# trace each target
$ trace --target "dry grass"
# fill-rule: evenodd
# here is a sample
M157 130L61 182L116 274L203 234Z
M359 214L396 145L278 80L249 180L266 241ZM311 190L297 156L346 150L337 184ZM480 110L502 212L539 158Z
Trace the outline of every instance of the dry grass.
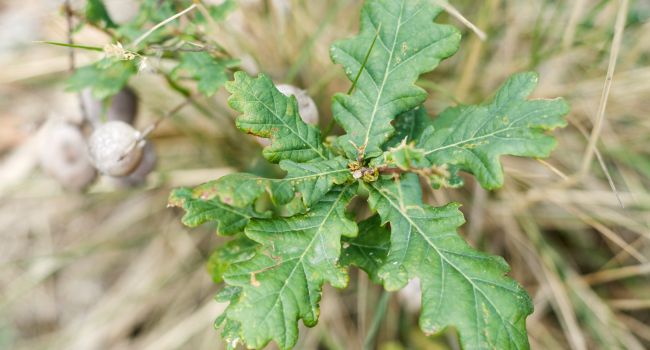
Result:
M472 103L485 99L510 73L531 68L540 72L541 81L537 97L565 96L571 102L570 126L558 133L559 147L550 160L540 161L505 158L506 188L487 194L471 182L465 190L435 192L433 202L456 200L463 203L469 224L462 230L475 246L506 257L513 268L512 275L524 284L535 300L536 311L528 323L532 346L537 349L644 349L650 347L650 192L650 8L644 0L631 1L625 16L626 0L593 1L491 0L453 2L460 15L488 35L483 41L451 15L441 18L462 28L466 35L460 53L422 81L433 94L427 107L433 115L456 101ZM65 40L65 21L51 2L29 0L0 3L0 183L0 349L219 349L222 345L211 323L223 306L211 300L216 289L203 269L203 261L219 240L208 227L190 231L179 225L179 213L165 208L166 196L173 186L193 185L231 171L265 167L244 136L235 135L223 94L205 103L214 114L208 118L189 107L163 123L151 136L161 156L159 168L145 189L119 192L103 181L84 194L66 194L36 168L33 139L39 124L53 112L73 118L78 116L74 97L61 92L67 66L67 51L30 44L30 40ZM327 124L331 94L349 87L340 69L329 62L328 47L332 41L355 32L360 0L289 1L290 10L281 6L264 7L250 0L225 23L212 31L231 51L244 59L246 70L268 72L276 79L307 87L321 105L322 125ZM298 349L360 349L380 294L364 277L353 275L351 289L342 292L326 289L320 325L302 334ZM430 339L419 334L412 314L402 312L395 297L379 335L379 349L453 349L458 347L451 333ZM142 128L183 100L161 86L156 76L142 75L134 83L145 104L138 123ZM78 42L102 45L107 38L87 27L76 38ZM623 209L610 184L616 185ZM81 63L94 58L80 53Z

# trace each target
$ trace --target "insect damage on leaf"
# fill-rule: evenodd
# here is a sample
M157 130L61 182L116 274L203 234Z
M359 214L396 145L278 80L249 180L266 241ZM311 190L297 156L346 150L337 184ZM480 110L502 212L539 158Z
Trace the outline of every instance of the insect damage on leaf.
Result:
M188 211L182 221L189 226L215 221L221 234L235 235L231 242L215 251L209 265L213 278L227 285L217 298L230 304L216 322L231 349L243 342L249 348L262 348L273 340L281 349L292 349L298 340L298 321L312 327L317 323L323 284L344 288L348 282L347 267L356 266L367 272L371 280L392 291L404 287L410 280L419 279L423 288L420 326L427 335L455 326L464 349L528 349L525 322L533 307L530 298L519 284L507 276L509 268L503 259L475 251L459 236L458 229L465 221L457 203L434 207L424 204L420 179L426 179L433 188L462 186L458 171L471 172L485 188L492 189L504 184L499 156L547 157L556 142L547 132L567 124L563 118L569 108L563 100L527 100L538 79L533 73L516 74L506 82L489 104L452 107L431 119L422 105L427 93L414 84L420 75L430 71L458 49L460 35L456 29L432 22L441 10L427 0L366 0L362 10L360 35L334 44L330 53L334 62L342 65L353 84L352 94L334 96L333 115L346 134L324 143L319 129L302 121L296 99L282 94L266 74L253 78L240 71L225 87L231 94L229 105L240 114L235 125L245 133L272 140L262 155L287 173L284 178L271 179L252 174L232 174L195 188L175 190L169 202ZM366 195L372 216L358 224L345 213L348 205L359 193Z

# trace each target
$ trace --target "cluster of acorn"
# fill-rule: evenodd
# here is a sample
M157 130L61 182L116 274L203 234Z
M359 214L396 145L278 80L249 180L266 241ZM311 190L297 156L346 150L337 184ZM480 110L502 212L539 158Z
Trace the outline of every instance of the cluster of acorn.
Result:
M117 187L134 187L144 183L148 174L154 170L158 158L154 148L133 125L138 111L138 98L130 88L125 88L112 98L110 105L105 109L102 102L94 98L89 90L82 92L82 100L87 118L81 125L61 120L50 120L42 130L39 147L39 160L43 171L55 179L67 190L82 191L95 182L98 174L106 175ZM277 85L278 90L286 96L295 96L298 102L299 112L303 120L309 124L318 124L319 115L315 102L303 89L290 85ZM270 146L270 139L256 138L262 146Z
M125 88L112 98L109 106L105 107L103 103L93 97L90 91L85 91L81 94L86 116L84 122L80 125L60 120L51 120L42 128L38 151L40 164L44 172L53 177L66 189L80 191L85 189L95 181L99 173L108 177L119 187L134 187L144 183L148 174L152 172L156 166L157 156L154 148L133 125L138 111L138 98L130 88Z

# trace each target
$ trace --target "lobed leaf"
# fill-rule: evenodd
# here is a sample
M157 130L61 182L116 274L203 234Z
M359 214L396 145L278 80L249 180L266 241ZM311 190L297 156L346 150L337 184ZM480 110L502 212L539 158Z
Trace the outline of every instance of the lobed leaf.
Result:
M181 54L179 64L172 72L172 78L178 79L180 72L185 71L198 81L198 91L208 97L214 95L228 80L227 68L235 62L231 61L220 60L205 52L188 52Z
M460 339L464 349L525 349L529 347L525 324L526 317L533 312L532 302L523 288L505 275L510 270L503 258L490 256L473 250L455 231L464 221L463 215L458 209L459 205L453 203L443 207L436 208L423 204L421 190L418 178L415 174L408 174L399 179L383 179L369 186L371 208L379 213L384 223L391 223L391 246L385 264L378 272L387 290L396 290L402 288L413 278L419 278L422 286L422 307L419 326L427 333L437 333L449 326L455 327L460 334Z
M79 92L87 88L91 90L94 98L102 100L115 95L127 84L129 79L137 73L137 68L133 61L127 61L105 58L93 64L79 68L68 80L66 91Z
M183 224L189 227L196 227L208 222L213 222L217 223L217 233L223 235L230 235L241 232L252 218L260 216L250 209L236 208L225 204L217 199L204 199L194 196L193 191L187 188L180 188L172 191L168 203L168 207L178 207L183 208L186 212L182 219Z
M556 144L554 137L547 135L546 131L565 126L567 121L562 117L569 112L569 107L563 99L545 100L526 100L537 84L538 78L536 74L529 72L514 75L501 87L492 102L483 105L461 106L448 109L435 119L432 126L422 136L419 147L425 149L425 155L435 165L454 165L475 175L480 184L487 189L494 189L503 186L503 172L499 159L501 155L543 158L548 157Z
M415 108L422 104L426 98L426 92L415 84L419 76L436 68L441 60L450 56L457 51L461 35L454 27L436 24L432 21L440 13L440 8L432 5L429 0L367 0L362 10L360 34L353 38L335 43L330 50L333 62L343 65L346 74L355 84L355 91L350 95L339 94L335 96L333 106L334 117L348 134L338 140L350 159L356 159L358 154L364 158L371 158L380 155L382 146L395 132L391 122L399 115Z
M229 285L241 288L239 298L226 309L225 320L239 325L239 334L249 347L261 348L273 340L283 349L288 349L294 346L297 340L298 332L297 320L302 319L306 326L314 326L318 319L322 285L326 282L338 288L344 288L348 282L347 272L338 264L341 246L341 236L352 237L358 233L356 223L347 217L346 208L356 192L349 186L334 190L326 196L307 213L289 218L267 219L253 219L246 229L246 235L261 245L265 251L245 262L233 265L224 277Z
M276 205L283 205L288 203L295 197L296 193L300 193L304 204L309 207L316 203L336 185L343 184L351 179L351 174L347 166L347 161L342 158L338 157L327 161L307 163L297 163L290 161L281 161L279 166L287 172L287 176L283 179L268 179L249 174L235 174L227 175L219 179L197 187L194 191L195 196L207 199L218 197L222 202L238 207L246 207L252 204L261 196L266 193Z
M300 116L296 98L283 95L275 86L268 76L261 74L255 79L242 72L236 72L234 81L228 82L225 88L232 94L229 100L230 107L244 114L237 118L237 127L247 133L272 140L272 144L264 149L263 154L269 161L277 163L283 160L289 160L301 163L318 159L326 161L329 157L322 143L320 130L315 126L306 124Z

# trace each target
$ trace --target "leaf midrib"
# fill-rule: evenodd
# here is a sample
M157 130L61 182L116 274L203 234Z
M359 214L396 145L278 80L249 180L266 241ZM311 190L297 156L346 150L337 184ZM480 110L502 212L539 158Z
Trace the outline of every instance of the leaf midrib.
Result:
M280 296L288 284L296 270L299 265L302 265L302 262L307 253L316 240L316 238L320 236L320 232L325 224L327 222L337 206L347 191L349 187L345 187L341 192L337 198L333 201L330 209L324 217L322 221L312 239L308 245L300 256L296 258L291 258L285 261L285 262L294 260L298 260L289 274L280 290L277 293L277 297L273 305L269 309L262 322L260 323L264 324L273 310L274 310L281 298ZM307 285L307 293L310 293L309 285Z
M470 284L475 292L477 289L480 293L499 317L503 323L507 323L513 326L510 322L506 321L499 311L496 307L479 286L474 283L473 279L466 275L463 271L450 261L447 258L435 244L431 241L417 224L411 220L410 216L403 212L401 208L397 205L379 188L375 185L373 186L378 193L390 203L390 205L398 211L402 217L406 219L412 227L415 227L418 233L436 252L445 262L463 276ZM511 336L510 327L504 327L508 333L511 340L515 339ZM475 308L478 306L477 297L474 298L475 304ZM515 340L511 342L519 349ZM516 331L518 332L516 328L512 327Z
M487 134L476 137L474 136L462 141L455 142L455 143L439 147L429 151L425 152L425 157L433 153L441 151L446 149L455 147L471 142L476 141L495 136L501 133L520 128L524 128L524 126L516 125L518 123L527 118L537 111L532 111L513 121L505 128L496 130ZM475 133L475 135L480 131L480 127ZM535 129L533 126L531 129ZM541 126L537 128L542 128Z
M402 0L400 9L400 13L398 17L398 23L393 42L391 49L389 53L389 57L385 70L383 80L380 87L373 109L371 116L370 122L365 136L364 143L361 148L364 153L366 149L369 142L370 133L373 129L374 121L378 112L379 104L386 86L386 82L389 75L395 49L401 28L405 1Z
M277 180L280 181L286 181L284 180L290 181L294 181L308 179L314 177L318 177L339 173L346 172L350 171L346 168L344 169L337 169L337 170L320 173L308 175L297 177L290 177L283 179Z
M296 136L306 145L319 155L322 159L326 160L328 159L320 150L316 148L310 143L306 140L295 130L290 126L273 110L261 100L254 94L251 94L254 98L259 103L278 120L289 130ZM300 116L297 117L300 118Z

